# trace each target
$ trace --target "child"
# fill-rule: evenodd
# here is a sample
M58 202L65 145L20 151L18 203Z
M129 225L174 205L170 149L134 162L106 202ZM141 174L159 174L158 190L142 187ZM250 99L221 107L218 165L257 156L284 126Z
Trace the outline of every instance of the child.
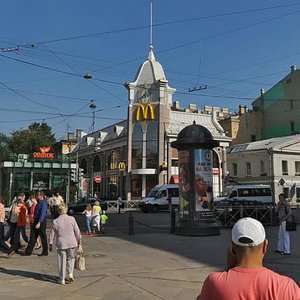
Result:
M86 220L86 231L89 236L91 233L91 229L92 213L92 206L89 204L87 204L86 208L83 212L82 214L85 214Z
M101 223L101 232L104 233L104 226L107 222L108 221L108 217L105 212L104 210L100 217Z

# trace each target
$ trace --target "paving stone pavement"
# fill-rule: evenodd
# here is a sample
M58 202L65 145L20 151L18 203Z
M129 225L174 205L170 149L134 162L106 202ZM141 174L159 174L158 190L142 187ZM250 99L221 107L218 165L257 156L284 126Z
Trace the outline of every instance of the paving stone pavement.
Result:
M230 229L222 229L220 236L200 237L190 237L171 235L166 231L155 233L127 235L116 230L110 235L84 236L83 242L86 258L86 271L75 271L75 282L62 286L56 283L57 279L56 252L52 252L46 257L37 257L40 250L29 257L15 255L10 259L6 259L4 254L0 252L0 299L95 299L118 300L145 299L184 300L196 298L207 275L212 271L224 269L226 258L226 248L230 239ZM292 255L283 257L271 251L276 248L277 233L278 227L266 227L267 234L270 241L269 252L265 259L265 265L276 271L294 278L299 285L300 281L299 260L300 256L300 238L298 232L292 233Z

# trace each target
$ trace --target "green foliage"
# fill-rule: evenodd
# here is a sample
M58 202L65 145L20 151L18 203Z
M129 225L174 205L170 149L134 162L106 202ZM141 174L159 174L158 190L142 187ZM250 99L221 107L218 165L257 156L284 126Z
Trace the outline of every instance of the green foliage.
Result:
M0 161L4 161L4 160L8 159L9 151L10 153L9 144L9 137L8 137L4 134L0 133Z
M9 140L9 147L11 152L19 154L28 154L31 158L34 151L39 151L39 147L48 146L52 146L56 142L55 138L50 126L45 123L39 123L35 122L29 125L27 129L15 131L13 132L11 137Z

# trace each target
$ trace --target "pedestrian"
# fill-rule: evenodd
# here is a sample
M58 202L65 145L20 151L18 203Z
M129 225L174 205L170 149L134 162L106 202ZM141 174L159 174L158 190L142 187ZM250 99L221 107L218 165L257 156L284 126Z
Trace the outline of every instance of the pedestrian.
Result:
M14 236L13 250L14 250L17 254L20 247L20 240L21 234L23 239L27 244L29 243L29 239L26 233L26 226L28 217L27 212L27 208L22 197L19 197L17 201L18 211L18 216L16 228Z
M101 232L104 233L104 227L105 225L108 221L108 216L107 216L105 211L103 211L100 217L101 225Z
M117 200L117 211L119 215L121 211L121 208L123 208L123 201L121 197L121 196L120 194Z
M263 266L263 259L267 251L268 243L263 225L258 221L252 218L247 217L239 220L232 228L232 242L228 249L228 269L223 272L213 272L207 277L204 283L200 294L196 300L236 300L240 299L247 300L300 300L300 290L298 286L292 279L272 271Z
M92 217L93 233L95 233L97 228L98 233L100 230L100 216L102 213L102 209L101 209L99 201L95 201L92 212Z
M57 207L59 215L60 216L53 221L53 225L50 233L49 242L49 251L52 251L54 238L56 238L57 261L58 267L59 278L58 283L64 285L66 281L66 272L67 270L68 279L69 283L74 281L74 267L75 261L76 249L81 243L81 234L75 218L67 215L68 208L66 204L63 204Z
M11 257L14 253L14 251L12 247L4 240L4 229L5 223L4 225L5 219L5 211L4 200L2 196L0 196L0 247L4 249L4 250L7 254L7 258Z
M18 216L19 210L19 208L17 204L17 200L20 198L25 199L25 195L24 193L20 193L17 197L14 198L12 202L10 207L8 216L7 221L9 228L4 238L6 242L8 240L11 246L14 244L14 237L17 225Z
M31 205L30 213L29 214L30 232L30 237L32 236L34 220L35 207L36 209L37 203L38 203L36 198L34 194L30 196L30 200L32 204ZM34 249L35 250L37 250L41 248L40 236L36 239L36 243Z
M52 206L52 215L53 219L57 218L59 216L58 211L58 206L62 205L63 203L64 205L64 200L63 198L58 191L57 191L53 197L51 198Z
M37 193L37 197L38 203L35 209L34 215L33 230L27 247L25 251L25 255L31 255L35 246L38 237L40 236L42 245L42 253L38 255L41 256L47 256L48 254L48 245L46 233L46 227L47 207L48 209L47 204L44 193L42 190Z
M91 229L92 215L93 209L92 211L92 206L89 204L88 203L85 209L82 214L86 215L85 216L86 222L86 232L89 236L91 233Z
M278 195L279 199L275 211L278 216L279 224L278 240L277 249L273 252L279 253L282 255L289 255L291 254L290 249L290 235L288 231L286 229L286 222L287 220L291 220L292 216L292 212L290 204L287 202L286 197L284 193L282 193Z

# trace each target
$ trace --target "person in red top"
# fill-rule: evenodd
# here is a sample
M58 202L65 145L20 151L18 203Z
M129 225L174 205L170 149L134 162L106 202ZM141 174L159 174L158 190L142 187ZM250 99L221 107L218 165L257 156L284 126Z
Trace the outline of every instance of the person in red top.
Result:
M23 239L27 244L29 241L29 239L27 235L26 234L26 225L28 216L27 215L27 209L23 199L21 198L20 197L17 201L17 205L19 209L18 217L17 221L17 225L14 237L14 242L13 247L15 252L19 252L18 251L20 244L20 234L21 234Z
M228 251L228 270L224 272L214 272L209 275L204 282L201 292L197 300L288 300L300 300L300 290L297 284L292 279L272 271L263 266L263 258L267 251L268 243L263 225L257 220L250 218L242 218L234 226L232 230L232 242Z
M30 236L31 236L33 228L34 218L35 209L38 203L36 198L35 195L31 195L30 198L31 205L29 217L30 229ZM41 248L41 244L39 236L36 241L35 247L34 249L36 250Z

